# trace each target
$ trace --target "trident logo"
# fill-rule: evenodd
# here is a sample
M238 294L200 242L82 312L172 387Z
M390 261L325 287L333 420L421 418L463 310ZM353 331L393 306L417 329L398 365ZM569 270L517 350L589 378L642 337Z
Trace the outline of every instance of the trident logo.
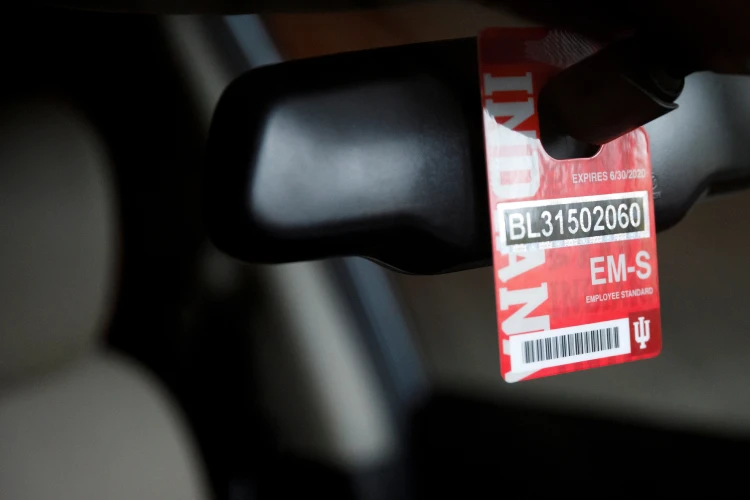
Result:
M637 322L633 322L634 329L634 333L635 341L640 344L640 349L645 349L647 343L650 339L650 320L645 320L645 317L640 317Z

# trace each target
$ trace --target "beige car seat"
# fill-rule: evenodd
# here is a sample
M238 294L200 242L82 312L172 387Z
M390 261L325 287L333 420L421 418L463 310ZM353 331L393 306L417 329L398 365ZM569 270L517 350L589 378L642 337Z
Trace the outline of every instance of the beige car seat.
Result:
M115 298L118 252L115 199L106 153L91 124L69 104L55 98L35 98L0 106L0 498L7 500L172 499L186 500L207 498L203 472L179 411L156 381L140 366L105 348L102 341Z

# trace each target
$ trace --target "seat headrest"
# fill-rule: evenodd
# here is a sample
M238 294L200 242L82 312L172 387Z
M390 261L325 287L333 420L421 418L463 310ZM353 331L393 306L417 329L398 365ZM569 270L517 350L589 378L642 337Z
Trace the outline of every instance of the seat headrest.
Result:
M11 105L0 106L0 384L16 378L41 372L78 356L93 348L108 319L113 296L116 255L115 200L110 168L102 143L89 122L70 104L63 100L46 97L14 101Z

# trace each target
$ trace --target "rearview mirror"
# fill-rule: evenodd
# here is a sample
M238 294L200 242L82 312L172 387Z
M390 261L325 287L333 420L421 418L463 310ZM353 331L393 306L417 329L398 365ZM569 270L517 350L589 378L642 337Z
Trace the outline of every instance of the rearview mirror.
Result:
M359 254L405 273L434 274L488 265L492 256L476 41L472 38L363 51L285 63L249 71L233 82L223 95L215 113L210 134L206 170L206 210L209 233L217 246L232 256L251 262L278 263ZM750 177L750 82L742 77L703 73L689 76L677 110L647 125L652 151L657 229L665 229L678 222L706 188L742 185L737 182Z

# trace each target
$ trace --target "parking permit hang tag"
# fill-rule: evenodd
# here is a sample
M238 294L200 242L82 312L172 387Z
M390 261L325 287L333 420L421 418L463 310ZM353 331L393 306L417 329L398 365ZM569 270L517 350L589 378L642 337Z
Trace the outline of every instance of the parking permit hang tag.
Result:
M592 159L554 160L543 149L539 140L538 97L542 86L552 75L596 50L590 44L565 32L536 28L495 28L484 31L479 37L479 51L490 206L493 229L493 252L502 376L507 383L655 357L662 346L651 162L647 134L641 128L603 146Z

